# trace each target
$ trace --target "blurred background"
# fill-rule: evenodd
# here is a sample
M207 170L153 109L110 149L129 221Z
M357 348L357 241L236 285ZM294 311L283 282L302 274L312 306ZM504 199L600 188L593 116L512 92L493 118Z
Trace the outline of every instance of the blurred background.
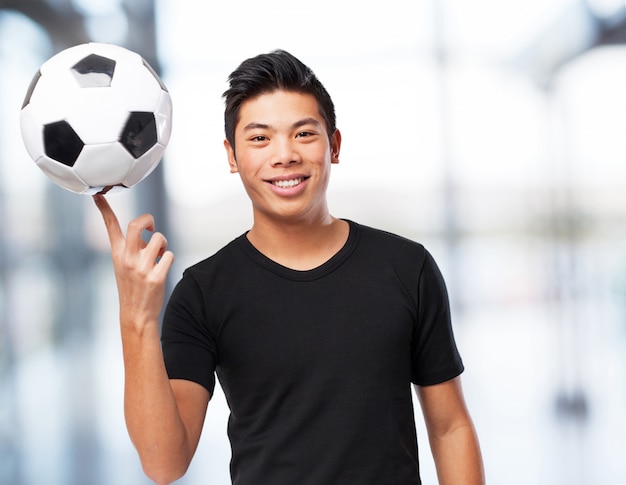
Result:
M626 483L626 13L624 0L401 0L342 2L143 0L0 0L0 485L134 485L147 483L125 429L122 406L123 374L117 317L117 298L106 235L91 199L59 189L30 161L19 136L19 110L31 78L45 60L66 47L92 40L123 45L141 54L160 72L174 100L173 136L160 167L136 188L108 197L124 224L144 211L153 213L177 257L170 284L175 284L185 267L212 253L250 227L250 205L236 175L229 174L223 146L223 99L227 75L245 58L277 48L287 49L313 68L334 98L343 141L340 165L334 167L329 196L333 214L422 241L435 256L448 282L458 343L465 361L464 388L481 439L488 481L492 485L620 485ZM219 387L211 403L198 452L182 484L228 484L227 409ZM416 407L424 484L437 483L420 412Z

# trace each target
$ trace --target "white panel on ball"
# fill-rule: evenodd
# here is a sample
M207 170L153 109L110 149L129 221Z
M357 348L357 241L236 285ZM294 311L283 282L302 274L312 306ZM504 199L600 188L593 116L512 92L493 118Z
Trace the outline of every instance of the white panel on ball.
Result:
M123 101L124 107L130 111L153 111L160 97L162 90L158 81L150 71L143 64L140 58L137 58L138 63L132 65L123 63L117 71L111 85L111 89L119 99Z
M20 121L22 137L27 151L29 155L33 160L37 161L44 153L43 137L42 136L43 126L36 113L33 112L31 104L22 109Z
M134 162L124 181L124 185L128 186L132 186L138 183L146 177L157 167L164 148L161 144L156 144L147 152L141 157Z
M163 151L170 141L171 132L172 110L172 104L168 93L162 92L158 102L154 109L154 113L156 122L158 138L159 143L163 146Z
M80 137L85 144L99 144L107 142L112 143L117 141L120 129L124 124L128 115L128 111L120 98L111 92L109 88L95 88L91 89L82 89L80 95L81 106L72 106L67 109L66 119Z
M133 157L118 143L106 143L108 144L90 145L86 145L83 149L73 168L77 175L86 182L89 186L103 186L116 185L121 183L125 180L126 175L133 165Z
M78 193L83 193L89 187L72 168L59 163L43 155L37 162L38 167L43 170L52 181L69 190Z

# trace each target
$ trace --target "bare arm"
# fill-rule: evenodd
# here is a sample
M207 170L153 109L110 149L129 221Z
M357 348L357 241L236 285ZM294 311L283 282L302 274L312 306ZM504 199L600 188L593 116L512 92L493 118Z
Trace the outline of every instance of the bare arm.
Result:
M144 470L148 476L158 484L167 484L181 477L185 472L197 447L210 395L205 388L193 382L178 380L169 380L164 365L158 327L158 318L164 302L164 291L167 274L173 262L173 254L167 250L167 241L162 234L154 232L147 243L142 238L143 230L154 231L154 219L149 215L140 216L129 224L126 238L122 233L118 220L104 196L94 196L94 200L103 217L111 245L112 254L120 305L120 322L125 373L124 407L127 426L131 439L139 454Z
M432 453L434 458L438 477L440 485L484 485L485 481L483 465L478 439L471 419L466 407L462 391L460 377L440 384L429 386L415 386L424 415Z

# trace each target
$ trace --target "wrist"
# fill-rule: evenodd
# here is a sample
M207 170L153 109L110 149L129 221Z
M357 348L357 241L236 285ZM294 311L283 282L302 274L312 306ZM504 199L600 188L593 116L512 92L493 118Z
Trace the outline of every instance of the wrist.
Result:
M137 315L138 314L126 314L121 311L120 318L120 326L123 337L133 335L137 337L159 337L158 322L158 318L154 317Z

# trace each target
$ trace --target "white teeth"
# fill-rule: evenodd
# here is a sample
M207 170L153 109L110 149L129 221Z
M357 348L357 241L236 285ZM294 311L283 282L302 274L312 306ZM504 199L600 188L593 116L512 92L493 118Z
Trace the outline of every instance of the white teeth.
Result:
M303 180L302 178L298 178L289 180L274 181L273 184L275 185L282 188L290 188L300 184Z

